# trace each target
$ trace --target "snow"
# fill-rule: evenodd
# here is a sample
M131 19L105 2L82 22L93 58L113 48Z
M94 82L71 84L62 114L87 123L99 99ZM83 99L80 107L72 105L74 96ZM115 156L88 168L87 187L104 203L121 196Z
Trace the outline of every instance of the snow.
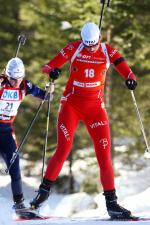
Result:
M52 216L52 218L47 220L25 221L22 222L14 221L15 216L14 212L12 208L12 199L10 185L10 180L9 176L0 175L0 181L1 179L0 188L0 225L19 225L21 224L26 225L33 224L37 225L42 224L51 224L82 225L103 225L101 224L112 225L116 224L119 225L134 224L140 225L146 224L150 224L150 221L141 221L137 222L133 221L128 222L118 221L101 221L97 219L101 218L108 218L105 205L104 197L101 192L97 195L93 196L83 192L68 195L52 193L49 198L47 202L41 207L40 212L43 215ZM121 205L131 210L133 214L146 217L150 217L150 186L149 188L150 180L150 167L146 167L146 168L137 172L133 171L122 170L121 176L116 179L116 186L118 198ZM40 181L34 178L23 177L23 187L26 200L25 201L26 205L29 206L29 201L36 195L35 191L38 186Z
M51 216L51 219L46 220L27 221L20 222L14 221L15 217L14 212L12 208L12 198L10 184L10 177L7 175L0 175L0 225L4 225L8 224L12 225L18 225L22 224L27 225L33 224L37 225L42 224L51 224L82 225L100 225L104 224L109 225L109 224L126 225L128 222L130 225L135 224L141 225L142 224L150 224L150 220L148 221L131 222L116 221L118 222L106 221L100 221L99 218L109 218L106 209L104 196L100 193L96 195L90 195L84 192L69 195L52 193L51 194L47 202L41 207L40 212L43 215L47 216ZM150 217L150 175L150 163L149 159L145 159L143 156L134 160L135 164L132 168L136 168L132 171L128 164L122 164L118 153L118 157L115 163L115 168L119 175L115 180L118 199L119 203L123 206L132 211L134 215L146 217ZM79 151L80 156L78 160L74 163L72 168L73 172L78 178L78 182L81 183L84 178L85 174L83 171L87 171L87 167L91 167L91 159L90 155L93 151L93 149L89 149L85 151L82 148L82 151ZM41 177L35 178L31 175L32 176L28 177L23 176L23 187L25 198L25 203L28 207L31 199L36 195L35 191L37 190L40 183ZM68 166L66 161L61 174L67 174ZM36 167L32 170L36 175L40 166L38 162L38 167ZM22 160L21 164L22 170L28 161ZM96 166L92 168L90 172L99 170L98 169ZM118 147L118 151L122 151L123 144ZM0 162L1 167L4 167L3 163ZM81 159L86 157L86 160ZM93 177L96 175L93 172ZM92 165L93 166L93 160Z

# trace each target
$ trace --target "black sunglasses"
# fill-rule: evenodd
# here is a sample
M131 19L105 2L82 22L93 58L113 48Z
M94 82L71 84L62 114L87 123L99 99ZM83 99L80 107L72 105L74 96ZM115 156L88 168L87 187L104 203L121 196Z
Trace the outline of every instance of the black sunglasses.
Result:
M84 47L88 48L95 47L99 45L99 42L95 44L90 46L86 45L83 43L84 45Z

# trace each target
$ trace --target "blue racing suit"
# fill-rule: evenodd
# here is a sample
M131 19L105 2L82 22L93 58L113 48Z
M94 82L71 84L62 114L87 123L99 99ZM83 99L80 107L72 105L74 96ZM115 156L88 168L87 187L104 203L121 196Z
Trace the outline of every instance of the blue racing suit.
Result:
M35 97L37 97L43 100L46 92L33 84L27 80L23 80L19 88L15 88L11 87L9 81L6 80L1 86L0 91L0 153L6 164L8 168L9 167L11 158L12 158L13 154L17 148L17 144L15 135L13 127L13 122L17 114L19 106L23 99L26 95L30 94ZM21 174L19 163L19 155L18 155L15 161L12 165L9 171L9 172L11 179L11 187L14 200L15 202L15 196L19 196L23 195L22 187Z

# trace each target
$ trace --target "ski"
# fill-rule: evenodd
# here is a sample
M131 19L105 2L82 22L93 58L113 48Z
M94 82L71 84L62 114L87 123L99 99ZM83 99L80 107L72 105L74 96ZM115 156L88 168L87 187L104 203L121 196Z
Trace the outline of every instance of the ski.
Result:
M129 218L126 219L124 217L124 219L122 218L118 219L120 218L117 219L107 218L103 219L101 218L94 220L97 221L117 221L115 222L119 221L117 222L122 221L150 221L150 218L142 217L133 217Z
M29 209L31 208L28 208L24 209L16 211L16 216L15 221L35 220L46 220L51 221L56 220L54 221L59 220L60 222L60 219L62 223L67 221L72 222L79 221L77 222L86 221L90 222L95 221L104 221L102 222L109 221L125 221L129 222L134 221L150 221L150 217L130 216L132 217L128 218L117 218L119 219L113 218L108 218L94 217L86 218L80 217L74 218L66 217L48 216L44 216L40 214L37 211L33 210Z
M16 217L15 221L30 220L44 220L49 218L50 217L43 216L36 211L34 210L29 209L31 208L24 208L26 209L16 210L16 215L17 219Z
M129 218L117 218L119 219L115 218L114 219L112 218L102 218L98 217L94 218L90 217L92 218L80 218L82 222L83 221L92 221L90 222L95 221L105 221L103 222L108 221L117 221L115 222L119 221L117 222L122 221L128 221L126 222L130 221L128 222L135 221L135 222L138 221L136 222L141 221L150 221L150 217L144 217L136 216L132 216ZM70 219L74 221L79 220L79 218L78 218L73 218L75 219Z

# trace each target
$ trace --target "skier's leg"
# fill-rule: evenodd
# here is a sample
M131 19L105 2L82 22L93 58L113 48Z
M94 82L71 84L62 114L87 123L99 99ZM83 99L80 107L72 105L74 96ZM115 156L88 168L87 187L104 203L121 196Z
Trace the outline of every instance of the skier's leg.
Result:
M38 194L31 202L31 208L34 209L38 208L41 204L43 202L49 197L49 192L50 194L51 187L57 178L62 168L63 164L67 157L70 152L72 145L74 133L77 126L78 122L79 119L77 114L73 107L67 102L66 102L62 104L61 109L59 113L58 119L57 130L57 147L55 152L51 159L49 160L45 175L41 184L39 188Z
M100 170L100 179L104 190L113 190L114 188L114 173L112 165L110 150L111 146L111 142L109 124L108 118L105 109L100 107L100 106L95 105L95 108L93 104L93 106L91 112L91 113L86 116L84 121L93 142L94 143L95 151L98 163Z
M70 152L72 145L74 134L75 131L78 123L78 116L72 107L72 106L66 103L63 108L59 114L57 128L57 147L55 152L53 156L49 161L45 175L45 178L52 181L55 181L58 176L60 172L64 162L68 156Z
M131 212L128 210L120 206L117 202L117 197L115 192L114 177L114 173L112 165L110 150L111 146L111 141L110 134L109 123L105 109L103 108L96 109L96 106L95 108L96 112L92 112L93 114L94 115L89 118L85 121L87 126L87 128L92 139L95 147L95 151L98 162L98 163L100 170L100 176L102 185L104 190L104 194L106 201L106 205L108 213L112 218L128 218L131 216Z
M13 196L14 206L15 209L20 208L25 208L23 201L24 201L22 186L21 174L19 162L19 155L18 155L15 161L12 165L9 171L9 174L11 178L11 187ZM17 147L15 135L14 133L9 133L5 135L3 135L3 144L2 148L3 148L2 154L5 161L7 165L7 167L9 167L11 158L12 158L13 154L15 151Z

